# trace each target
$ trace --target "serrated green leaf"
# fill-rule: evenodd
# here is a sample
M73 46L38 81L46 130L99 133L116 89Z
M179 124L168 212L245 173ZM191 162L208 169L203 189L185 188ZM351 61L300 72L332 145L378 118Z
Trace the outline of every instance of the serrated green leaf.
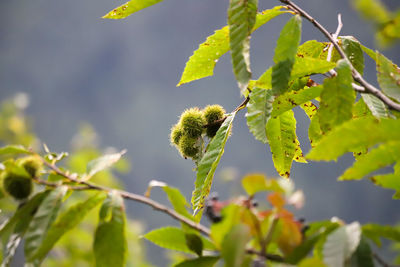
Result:
M213 75L213 71L216 63L222 55L229 51L230 48L229 43L229 29L227 25L221 29L216 30L214 34L208 37L204 43L200 44L198 49L192 55L187 62L181 78L177 86L199 79ZM281 11L282 7L278 6L272 9L266 10L256 16L256 21L252 31L254 31L272 19L289 11Z
M255 173L253 174L249 174L244 177L241 182L244 189L249 196L251 196L259 192L264 191L269 191L280 192L284 193L284 191L279 184L275 179L269 179L263 174Z
M274 98L272 94L272 90L267 90L255 87L250 94L250 99L247 105L247 111L246 115L247 120L247 124L251 133L253 134L256 139L264 143L268 143L266 132L266 125L270 117L272 110L272 105Z
M347 169L339 179L340 180L347 180L360 179L372 172L392 164L397 161L400 161L400 141L393 141L381 145L377 148L370 151L366 154L361 156L354 162L353 166Z
M120 160L120 159L126 152L126 150L122 150L121 152L112 154L104 155L98 158L91 161L87 164L87 174L84 178L84 180L88 180L89 179L97 173L110 167Z
M274 118L270 118L268 122L266 127L267 135L271 150L273 160L275 168L280 176L286 177L290 177L290 171L293 159L295 155L296 149L299 149L298 144L296 133L296 122L293 111L289 110Z
M351 266L354 267L374 267L374 264L373 253L370 246L366 240L366 238L362 237L356 251L355 252L352 257L351 262Z
M215 264L219 259L219 257L213 256L204 256L206 257L201 257L193 259L186 260L175 265L173 266L176 267L211 267L215 265Z
M221 254L225 262L225 266L234 267L241 267L245 257L246 253L246 244L250 241L251 237L250 230L246 225L238 224L233 226L229 232L226 235L223 241L222 246Z
M78 225L85 217L88 213L105 199L106 195L102 193L98 193L84 201L76 204L72 206L60 215L57 219L51 226L48 230L46 235L43 241L37 251L31 259L36 260L42 261L60 238L66 233Z
M362 232L364 236L370 239L379 247L382 245L381 242L381 237L398 242L400 242L400 231L396 227L388 225L372 224L366 224L362 226Z
M374 116L379 119L380 118L385 118L389 117L389 114L386 105L378 98L373 95L369 94L362 94L361 96L365 103L368 107L372 114Z
M350 66L345 60L339 60L337 66L337 76L330 78L324 79L323 89L321 93L321 99L319 111L319 120L322 132L327 132L331 130L335 127L352 118L352 114L353 104L355 100L355 94L352 87L352 80L353 82Z
M340 38L341 42L341 46L351 63L356 70L362 75L364 70L364 56L359 42L352 36L341 36Z
M103 203L99 215L99 222L95 232L93 248L96 266L112 266L119 267L125 266L127 257L126 223L125 213L123 199L117 191L111 191Z
M297 91L293 91L287 92L277 97L273 103L273 108L271 116L277 116L287 111L292 109L297 106L307 103L306 109L310 104L306 102L314 99L319 96L323 88L322 86L314 86L312 87L307 87L303 89Z
M400 120L386 119L377 120L373 117L362 117L347 122L336 128L331 132L326 135L323 139L319 141L318 145L312 149L306 157L315 160L333 160L347 152L351 152L360 148L361 147L369 147L381 142L387 142L392 140L396 141L400 139Z
M26 154L30 154L31 152L24 147L20 145L9 145L0 148L0 155L9 155Z
M280 95L286 91L294 63L301 36L301 18L299 15L295 15L287 22L283 28L277 41L277 44L275 49L274 60L275 64L272 69L271 79L272 83L272 88L274 95Z
M114 9L105 15L104 14L103 18L112 19L121 19L126 17L136 12L141 10L158 3L162 1L163 0L130 0L124 4Z
M376 52L377 76L379 84L383 92L387 95L399 101L400 101L400 68L384 56L378 52Z
M229 36L231 55L233 70L241 92L244 92L247 88L251 76L250 63L250 37L256 18L258 2L257 0L230 0L230 4L228 10L228 14Z
M371 179L373 183L384 188L396 190L396 194L392 197L395 199L400 199L400 195L397 193L400 192L400 161L398 161L394 166L394 173L386 174L376 175L373 177Z
M200 161L198 165L197 177L195 183L195 189L192 194L192 198L191 202L195 213L203 207L204 202L210 191L211 186L214 174L220 160L222 156L226 142L230 134L233 120L236 114L236 111L228 115L216 134L216 136L211 140L209 144L206 152L203 157Z
M47 196L43 200L37 211L29 224L28 228L25 235L25 244L24 248L26 261L32 263L36 261L34 257L38 251L49 229L57 215L58 212L61 206L62 201L66 193L67 193L68 187L64 186L60 186L49 192Z
M153 230L144 235L143 237L155 244L161 247L168 249L180 251L193 254L195 252L189 248L187 244L186 232L179 228L173 227L164 227L157 229ZM213 249L215 248L212 243L208 240L202 237L197 236L201 239L204 249Z

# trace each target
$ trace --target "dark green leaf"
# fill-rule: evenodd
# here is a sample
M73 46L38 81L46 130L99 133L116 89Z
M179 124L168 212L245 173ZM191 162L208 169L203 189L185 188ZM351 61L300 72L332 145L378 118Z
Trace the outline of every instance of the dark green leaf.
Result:
M124 4L114 9L105 15L103 18L112 19L121 19L126 17L136 12L153 5L158 3L162 1L163 0L130 0Z
M245 225L241 224L237 224L231 228L231 229L226 235L223 241L222 246L221 254L225 262L225 266L234 267L241 267L246 254L246 249L245 251L246 244L250 241L251 237L249 228Z
M219 259L219 257L213 256L204 256L206 257L201 257L184 261L178 264L174 265L174 267L211 267L215 265L215 264Z
M285 112L305 103L310 104L306 102L314 99L319 96L322 90L322 86L314 86L312 87L307 87L303 89L296 91L291 91L281 95L277 97L273 103L273 108L271 116L277 116Z
M367 242L365 237L362 237L356 251L355 252L352 257L351 261L352 265L350 266L355 267L374 267L374 264L373 253L370 246Z
M279 95L283 93L287 88L291 73L301 36L301 18L299 15L295 15L288 21L282 30L279 37L277 41L277 45L275 49L275 53L274 58L275 65L273 66L271 75L272 79L272 88L274 95Z
M399 101L400 101L400 70L397 66L384 56L378 52L376 52L377 76L379 84L381 87L383 92L387 95Z
M361 156L354 162L353 166L347 169L341 177L339 177L339 180L347 180L360 179L372 172L392 164L395 162L400 162L400 141L393 141L380 145L379 147L372 150L366 154Z
M126 222L123 200L117 191L112 191L102 205L99 215L99 223L96 229L93 246L96 266L111 266L119 267L125 266L127 257L127 251L126 228L125 230Z
M60 215L57 219L51 226L48 231L41 245L35 254L32 258L36 260L37 259L41 262L46 256L60 238L66 233L78 225L85 217L88 213L105 199L106 195L102 193L97 193L83 202L78 203L71 207Z
M296 122L293 111L289 110L274 118L270 118L268 122L266 127L267 135L271 150L273 160L275 168L280 176L286 177L290 177L290 171L292 163L296 153L296 150L300 149L296 134Z
M246 113L247 123L250 131L254 136L258 140L264 143L268 143L266 132L266 125L270 117L272 109L272 105L274 98L272 94L272 90L267 90L255 87L250 94L250 100L247 106L248 112Z
M210 191L211 186L214 174L220 160L222 156L226 142L230 134L233 120L237 112L235 112L228 115L223 123L219 129L215 137L211 140L209 144L206 152L203 157L200 161L198 166L197 177L195 183L195 189L192 194L192 200L191 200L195 213L203 207L204 202Z
M256 18L258 2L257 0L230 0L228 11L229 38L230 42L231 56L234 74L242 93L247 89L247 86L251 77L250 64L250 35L254 26Z
M387 142L392 140L396 141L400 139L400 120L386 119L382 119L379 121L372 117L363 117L361 118L354 119L343 124L335 129L319 141L318 145L311 150L307 156L307 158L315 160L333 160L347 152L351 152L363 147L369 147L383 141Z
M364 55L359 42L352 36L341 36L340 38L341 42L341 46L354 68L361 74L363 74L364 68Z
M221 29L217 30L214 34L208 37L204 43L200 44L199 48L192 55L187 62L178 86L199 79L209 76L212 76L215 65L219 58L224 54L230 50L229 41L229 27L226 26ZM262 14L257 14L255 24L252 30L253 32L255 30L277 16L289 11L281 11L282 7L280 6L275 7L275 8L263 11Z
M87 164L87 175L83 178L86 180L90 179L91 177L97 173L110 167L114 164L119 161L122 156L126 153L126 150L120 151L122 152L111 154L105 155L91 161Z
M41 245L48 230L56 217L62 202L62 200L66 193L68 188L65 186L60 186L50 192L42 202L34 216L31 221L28 227L27 231L25 235L25 246L24 248L26 260L28 262L32 262Z
M200 257L202 256L203 247L203 243L201 239L198 235L194 234L185 234L186 244L189 249L194 252Z
M323 132L327 132L331 130L335 127L352 118L352 114L353 104L355 100L355 94L352 87L352 80L353 82L350 66L345 60L339 60L337 66L337 76L330 78L324 79L323 89L321 93L321 100L319 112L319 117L321 129Z
M321 235L317 235L305 240L298 246L287 256L285 261L290 264L294 264L293 265L297 264L309 254L312 250L314 246L319 239Z

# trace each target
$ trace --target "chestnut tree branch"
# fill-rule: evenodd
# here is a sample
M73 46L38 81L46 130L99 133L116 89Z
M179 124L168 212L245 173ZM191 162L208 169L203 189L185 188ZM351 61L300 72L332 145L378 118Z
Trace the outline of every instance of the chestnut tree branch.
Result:
M327 39L331 42L338 52L342 58L348 61L350 65L352 72L353 79L361 85L364 89L362 92L358 86L355 90L362 93L366 93L374 95L387 105L391 109L395 110L400 111L400 104L393 101L379 90L379 89L375 87L366 81L357 70L353 67L348 58L343 50L335 40L334 36L328 32L326 28L325 28L309 14L291 1L292 0L278 0L285 4L292 10L309 21L320 31L325 35Z

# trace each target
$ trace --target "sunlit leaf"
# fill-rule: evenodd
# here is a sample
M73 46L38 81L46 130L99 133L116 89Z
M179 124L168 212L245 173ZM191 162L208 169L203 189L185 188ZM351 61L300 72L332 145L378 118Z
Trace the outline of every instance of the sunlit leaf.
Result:
M186 260L175 265L173 266L176 267L211 267L215 265L215 264L219 259L219 257L213 256L203 256L205 257L201 257L193 259Z
M246 252L245 248L247 243L250 241L251 237L249 229L246 225L241 224L237 224L231 228L231 229L226 235L223 241L221 254L225 262L225 266L236 267L241 267L245 256Z
M251 133L253 134L256 139L264 143L267 143L266 125L270 117L272 109L272 104L274 100L274 96L272 94L272 90L267 90L255 87L250 94L250 100L247 106L247 110L246 116L247 120L247 124Z
M121 152L112 154L105 155L91 161L87 164L87 175L83 178L86 180L90 179L91 177L97 173L110 167L114 164L119 161L122 156L126 153L126 150L122 150Z
M161 247L168 249L180 251L193 254L195 252L188 247L187 242L186 233L182 229L174 227L164 227L157 229L153 230L143 236L145 238L155 244ZM200 237L202 242L205 249L212 249L214 248L211 242L201 237Z
M377 76L379 84L381 87L383 92L387 95L399 101L400 101L400 68L384 56L378 52L376 52Z
M315 58L319 58L320 55L327 45L326 43L319 42L315 40L309 40L299 46L297 52L297 57L305 58L306 57Z
M158 3L162 1L163 0L130 0L124 4L114 9L105 15L104 14L103 18L112 19L121 19L126 17L136 12L153 5Z
M307 158L315 160L333 160L347 152L351 152L360 148L361 147L369 147L381 142L387 142L392 140L396 141L400 140L400 120L386 119L382 119L379 121L372 117L362 117L347 122L338 127L328 134L321 140L319 141L318 145L311 150L307 156Z
M395 199L400 199L400 194L399 196L400 188L400 161L399 161L394 165L393 170L394 168L394 173L386 174L376 175L373 177L371 179L373 183L384 188L396 190L396 194L392 197Z
M33 257L34 260L38 259L40 263L44 258L45 258L47 254L53 247L60 238L66 233L78 225L85 217L88 213L105 199L106 195L102 193L98 193L93 196L87 199L86 201L80 202L72 206L60 215L57 219L51 226L48 231L41 245Z
M230 134L233 120L237 112L235 112L228 115L223 123L219 129L215 137L211 140L209 144L206 152L203 157L200 161L198 165L197 177L195 183L195 189L192 194L192 198L191 202L195 213L203 207L204 202L210 191L213 178L215 171L222 156L226 142Z
M340 180L360 179L372 172L392 164L397 161L400 162L400 141L393 141L381 145L377 148L370 151L366 154L361 156L354 162L353 166L347 169L342 176L339 177Z
M249 196L251 196L259 192L264 191L284 192L284 191L279 184L275 179L269 179L263 174L257 173L253 173L255 174L249 174L245 176L242 180L242 185L244 189Z
M283 28L277 41L277 44L275 49L274 60L275 64L272 69L271 79L272 83L272 88L274 95L279 95L283 93L287 88L291 73L301 36L301 18L299 15L295 15L287 22Z
M295 155L296 149L299 149L297 140L296 131L296 122L293 111L290 110L274 118L270 118L268 122L266 127L267 135L271 150L273 162L276 169L280 176L286 177L290 177L290 171L293 159Z
M244 92L247 88L248 83L251 77L250 62L250 35L254 26L257 12L258 0L230 0L230 4L228 10L229 37L233 70L241 92Z
M23 154L27 154L31 153L31 152L22 146L18 145L9 145L0 148L0 155L14 155Z
M93 248L96 266L112 266L119 267L125 266L127 258L127 254L126 225L126 220L123 199L118 192L112 191L102 205L99 215L99 222L95 232Z
M352 85L352 80L353 82L350 66L345 60L339 60L337 66L337 76L330 78L324 79L323 89L321 93L321 99L319 111L319 119L322 132L327 132L331 130L335 127L352 118L352 109L355 98L355 94Z
M62 200L66 193L68 188L65 186L60 186L50 192L43 200L37 211L29 224L28 228L25 235L25 244L24 248L26 261L28 262L32 262L35 260L35 256L39 249L49 229L56 217L61 205Z
M307 102L314 99L319 96L322 90L322 86L314 86L312 87L307 87L301 90L287 92L277 97L273 104L273 110L270 116L277 116L283 113Z
M192 55L187 62L178 86L199 79L209 76L212 76L215 65L219 58L224 54L229 51L229 29L227 25L221 29L217 30L214 34L208 37L204 43L200 44L199 48ZM256 21L252 31L255 30L277 16L289 12L285 10L281 11L282 7L278 6L272 9L266 10L256 16Z
M362 226L362 232L364 236L372 240L376 245L380 247L382 245L381 241L381 237L398 242L400 242L400 230L397 228L393 226L388 225L370 224L366 224Z

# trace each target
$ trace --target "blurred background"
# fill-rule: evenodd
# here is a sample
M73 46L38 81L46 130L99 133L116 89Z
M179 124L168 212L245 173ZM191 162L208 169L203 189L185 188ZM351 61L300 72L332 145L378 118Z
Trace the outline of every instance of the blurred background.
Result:
M150 8L141 11L123 20L104 20L101 16L124 2L106 1L2 0L0 6L3 11L0 20L0 100L4 101L18 93L25 93L30 100L25 112L30 116L35 134L54 151L72 151L76 135L83 128L94 136L97 144L104 152L109 146L119 150L127 148L126 160L131 164L130 172L117 175L128 191L143 193L151 179L160 180L179 188L189 199L194 186L195 175L193 162L182 158L169 142L170 129L184 109L195 106L203 107L209 104L220 104L229 112L242 101L231 68L229 53L224 55L216 65L214 76L176 87L187 60L192 53L209 35L226 24L226 11L229 1L202 0L194 1L167 0ZM392 192L374 186L369 181L337 182L336 178L352 163L352 156L348 155L334 163L293 164L292 178L298 188L304 191L307 205L296 214L308 221L327 219L336 216L348 222L395 224L400 222L399 202L392 200ZM233 134L229 140L217 172L212 191L218 192L222 200L239 192L240 177L249 172L260 172L276 177L269 148L256 141L249 132L244 117L245 111L241 111L234 124ZM337 14L341 12L344 25L341 35L353 35L368 48L377 48L372 27L353 9L350 0L308 0L298 3L332 32L336 30ZM290 16L282 15L255 32L252 39L252 54L251 58L253 77L257 78L271 65L276 40L283 24ZM131 219L141 222L143 232L167 224L177 224L172 219L140 204L129 202L127 208ZM297 130L303 150L307 152L310 147L307 137L308 120L303 113L297 112ZM167 266L163 250L143 241L147 247L147 259L156 266ZM323 36L304 20L302 42L312 39L324 41ZM375 85L376 81L374 62L366 58L365 78ZM382 52L398 64L400 60L399 45L393 45ZM278 1L260 1L260 10L279 5ZM383 1L392 11L400 6L398 0ZM160 201L166 201L161 192L154 190L152 197Z

